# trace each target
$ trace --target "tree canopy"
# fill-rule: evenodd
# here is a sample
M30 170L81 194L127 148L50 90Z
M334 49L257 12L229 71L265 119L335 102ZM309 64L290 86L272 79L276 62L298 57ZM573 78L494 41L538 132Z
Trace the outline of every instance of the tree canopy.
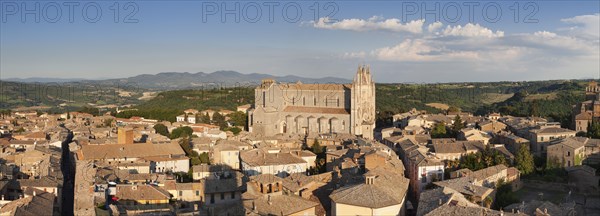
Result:
M442 123L436 123L433 128L431 132L431 137L434 138L444 138L448 137L446 129L446 126Z
M317 139L314 139L314 141L311 147L311 151L315 154L318 155L322 153L323 153L323 147L322 147Z
M525 175L533 172L535 167L534 160L534 158L531 152L530 152L528 143L524 143L526 144L522 144L519 148L515 159L516 167L521 173Z
M154 125L155 132L164 136L169 137L170 137L170 135L168 129L165 125L159 123L159 124Z
M193 129L192 128L188 126L183 126L185 127L179 127L175 129L172 130L170 136L171 139L174 139L182 137L191 137L192 133L193 133Z

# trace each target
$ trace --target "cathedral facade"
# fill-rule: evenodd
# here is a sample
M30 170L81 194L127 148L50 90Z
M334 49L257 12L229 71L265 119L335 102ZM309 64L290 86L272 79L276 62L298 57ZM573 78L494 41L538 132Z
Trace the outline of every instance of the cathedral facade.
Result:
M368 66L360 66L351 84L316 84L290 83L278 83L270 79L265 79L255 90L255 103L253 109L248 111L249 131L258 135L269 136L277 134L296 134L306 136L312 136L327 133L346 133L373 139L373 133L375 126L375 85Z

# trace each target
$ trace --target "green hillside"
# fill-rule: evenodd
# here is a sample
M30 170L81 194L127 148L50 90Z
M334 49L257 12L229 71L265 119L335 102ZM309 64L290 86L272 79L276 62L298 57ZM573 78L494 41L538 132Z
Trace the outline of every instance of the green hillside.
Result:
M414 108L432 113L436 113L444 111L433 107L449 106L458 107L465 111L481 115L494 112L518 116L538 116L561 122L565 127L569 126L571 106L584 99L584 90L589 80L553 81L464 83L419 84L376 84L376 101L378 125L383 126L389 124L389 120L393 114L404 112ZM208 90L181 90L165 91L157 94L155 98L141 100L143 90L127 91L121 87L105 86L98 87L81 85L70 88L63 88L59 93L56 87L39 84L27 84L4 82L0 99L2 103L1 109L13 109L17 107L45 106L56 112L77 110L84 106L96 106L133 104L133 110L119 113L118 117L140 116L162 120L175 121L175 117L190 108L201 110L208 109L218 110L223 109L233 110L240 105L254 103L254 87L220 88ZM100 110L108 110L111 108L101 108Z

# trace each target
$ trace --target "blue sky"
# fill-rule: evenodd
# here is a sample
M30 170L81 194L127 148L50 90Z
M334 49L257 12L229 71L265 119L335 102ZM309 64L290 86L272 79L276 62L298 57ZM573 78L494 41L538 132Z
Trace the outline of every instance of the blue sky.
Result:
M163 72L211 72L219 70L234 70L244 73L262 73L311 77L333 76L351 78L359 64L370 64L377 82L445 82L598 78L600 71L600 30L599 1L539 1L529 3L525 1L486 1L474 6L473 15L469 14L469 3L456 1L346 1L342 2L312 1L281 2L273 8L272 23L269 19L269 5L274 2L248 1L136 1L126 6L127 1L83 1L73 8L73 22L69 22L69 2L33 1L14 1L0 0L0 66L1 78L53 77L58 78L115 78ZM223 11L234 8L238 4L239 23L231 13L224 15L227 20L221 20ZM26 10L34 10L37 3L40 9L36 11L40 19L37 23L34 14L21 14ZM138 22L128 23L122 22L134 9L138 10L131 18ZM119 5L118 22L115 22L115 5ZM101 16L96 17L96 7L102 9ZM301 9L301 16L295 20L297 8ZM524 23L528 15L532 22ZM429 15L420 13L430 9ZM503 15L497 17L498 8ZM262 15L257 19L256 11ZM519 15L516 23L515 14Z

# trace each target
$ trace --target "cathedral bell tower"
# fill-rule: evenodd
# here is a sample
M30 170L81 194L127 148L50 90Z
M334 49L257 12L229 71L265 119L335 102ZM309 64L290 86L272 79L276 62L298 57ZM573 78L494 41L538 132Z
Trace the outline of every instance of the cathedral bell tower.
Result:
M358 70L353 80L351 94L351 129L354 135L361 136L368 139L374 139L375 117L375 85L371 75L369 66L358 66Z

